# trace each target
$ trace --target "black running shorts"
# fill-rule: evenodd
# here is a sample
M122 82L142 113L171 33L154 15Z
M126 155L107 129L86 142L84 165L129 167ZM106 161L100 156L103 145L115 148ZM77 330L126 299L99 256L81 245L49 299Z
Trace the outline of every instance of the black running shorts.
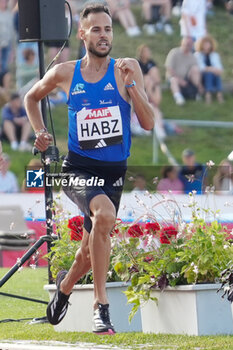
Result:
M96 196L102 194L106 195L112 202L115 207L117 213L118 211L125 177L125 173L127 168L126 161L120 162L105 162L80 156L75 153L70 151L63 163L62 172L67 179L68 185L63 187L63 190L68 197L77 205L84 215L84 228L90 233L92 226L90 207L90 201Z

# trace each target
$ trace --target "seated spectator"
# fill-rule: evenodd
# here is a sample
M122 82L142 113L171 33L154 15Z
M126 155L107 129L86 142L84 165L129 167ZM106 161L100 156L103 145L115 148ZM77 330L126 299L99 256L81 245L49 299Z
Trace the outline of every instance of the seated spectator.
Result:
M141 174L137 174L135 177L134 182L134 186L132 192L145 192L146 190L146 181L145 176Z
M146 91L149 101L153 106L156 119L156 129L158 138L163 139L166 135L163 124L163 118L159 106L161 102L160 72L155 62L152 58L150 48L146 45L140 45L137 50L137 58L143 74L145 87Z
M232 164L227 160L225 159L220 162L216 174L213 179L213 183L217 194L228 195L232 195L233 193L233 171Z
M9 100L10 94L11 74L10 73L6 71L7 72L1 72L0 75L0 107L1 107L6 104Z
M3 193L11 193L18 192L18 184L17 179L13 172L9 171L10 163L10 159L8 155L3 153L2 156L2 163L0 173L0 192Z
M200 0L196 1L190 0L183 0L182 6L181 9L181 21L180 19L181 35L182 37L186 37L186 36L190 37L195 41L205 36L206 34L206 15L207 5L206 0Z
M191 37L186 37L182 39L180 47L174 48L169 52L165 62L166 70L166 76L170 83L171 90L173 94L174 99L177 105L182 105L185 103L185 99L195 99L197 96L197 94L202 92L201 81L201 76L197 60L192 51L193 42Z
M13 12L9 9L8 8L8 0L0 0L0 72L3 73L7 71L9 71L9 65L13 42L14 40L14 33L13 16Z
M171 20L171 0L142 0L142 7L143 13L146 23L143 27L148 35L152 35L156 33L156 29L159 31L165 30L163 31L168 35L174 34L173 33L173 27L172 29L170 18Z
M162 170L162 178L159 182L157 186L157 191L161 193L166 193L171 191L171 192L175 194L179 194L183 193L184 189L184 186L180 179L178 178L178 174L177 167L173 166L164 166Z
M152 57L150 48L147 45L143 44L138 47L137 52L137 58L143 74L146 91L149 98L153 103L155 106L159 106L159 105L161 101L161 88L160 86L161 82L160 73L156 63L153 59Z
M225 5L226 9L230 15L233 15L233 0L225 0Z
M106 0L107 3L111 12L113 19L117 19L123 27L125 30L127 35L131 37L137 36L141 34L141 31L137 25L135 18L131 10L130 5L130 1L128 0L121 0L117 1L113 0Z
M212 99L212 94L217 92L217 99L219 103L223 102L222 88L222 84L221 75L223 71L223 68L220 56L216 51L217 44L214 39L210 36L206 36L198 41L196 44L196 51L195 55L197 59L202 75L202 81L205 92L205 100L207 104L211 103Z
M27 47L21 51L22 52L18 54L23 56L20 58L17 59L16 70L16 85L18 90L22 89L25 85L32 81L31 88L35 83L37 79L38 81L39 75L37 51L36 49L35 51L33 46L31 47ZM19 49L21 46L21 44L19 44Z
M203 189L203 191L204 191L206 184L205 168L203 165L196 162L196 157L194 151L193 151L189 149L185 149L182 153L183 166L182 166L180 171L179 174L179 178L183 184L185 193L189 193L195 190L197 194L201 194Z
M56 107L54 106L62 105L66 104L67 100L67 96L65 92L62 90L58 88L54 89L49 95L49 100L51 107L52 108Z
M12 151L18 149L21 151L31 151L31 146L28 142L29 137L31 133L31 126L26 114L26 112L22 104L20 97L17 93L13 93L10 98L9 103L4 106L2 110L2 115L3 133L7 138L10 142ZM17 142L19 138L19 143Z

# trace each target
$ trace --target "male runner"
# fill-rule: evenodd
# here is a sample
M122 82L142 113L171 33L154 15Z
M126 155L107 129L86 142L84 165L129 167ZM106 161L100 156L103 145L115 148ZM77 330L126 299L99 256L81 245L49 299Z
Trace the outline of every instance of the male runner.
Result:
M110 255L110 233L114 225L121 195L126 167L126 160L129 155L130 143L130 104L131 100L142 128L149 130L154 127L154 115L144 90L142 73L136 60L128 58L114 60L109 56L112 46L113 33L112 28L112 21L108 8L100 4L90 4L85 7L80 16L81 25L79 31L80 38L85 42L86 54L82 60L63 63L57 65L48 72L27 94L25 98L25 104L28 116L36 135L35 146L41 151L45 151L52 140L52 136L45 129L38 102L54 89L58 87L64 90L68 97L69 134L68 139L68 154L63 164L63 171L68 174L72 173L85 181L94 176L105 181L101 186L84 186L78 185L64 188L67 195L77 204L84 214L84 233L81 247L69 272L61 271L56 278L57 291L53 299L49 304L47 310L48 321L52 324L58 324L65 316L68 306L68 300L75 283L92 268L94 283L94 307L93 332L101 334L111 334L115 332L109 316L109 307L105 287Z

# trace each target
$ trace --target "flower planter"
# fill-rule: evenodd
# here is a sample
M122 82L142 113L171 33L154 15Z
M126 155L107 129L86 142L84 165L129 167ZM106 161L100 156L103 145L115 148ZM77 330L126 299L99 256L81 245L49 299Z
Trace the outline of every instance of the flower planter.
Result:
M69 300L71 304L68 309L67 314L60 324L59 324L53 328L57 331L79 331L92 332L93 303L94 297L94 292L92 283L85 285L76 285L73 289L72 294ZM135 332L142 331L141 318L140 310L139 310L130 324L129 325L128 318L132 306L127 305L127 298L123 293L127 288L127 284L122 282L113 282L106 284L108 298L110 305L110 311L111 319L117 332ZM49 291L50 301L56 290L56 285L45 285L44 289Z
M229 302L216 293L220 285L218 284L202 284L198 285L192 285L173 287L169 287L162 293L158 290L152 291L151 297L158 297L158 306L154 301L150 301L141 307L142 329L144 333L161 333L174 334L201 335L233 334L233 321L231 313L231 307Z

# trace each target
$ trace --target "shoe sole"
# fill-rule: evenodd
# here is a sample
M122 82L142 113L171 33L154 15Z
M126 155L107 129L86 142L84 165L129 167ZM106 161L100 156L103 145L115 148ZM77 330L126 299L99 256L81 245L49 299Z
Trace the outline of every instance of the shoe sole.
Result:
M93 331L94 334L99 335L114 335L117 333L111 329L108 329L108 331L101 332L97 332Z

